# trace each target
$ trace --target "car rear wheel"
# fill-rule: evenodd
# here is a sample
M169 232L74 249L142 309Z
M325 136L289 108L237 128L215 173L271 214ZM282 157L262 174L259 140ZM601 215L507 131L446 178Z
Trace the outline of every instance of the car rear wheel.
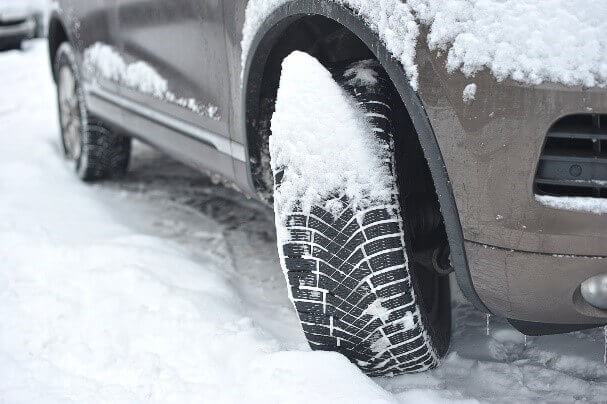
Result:
M131 142L130 138L113 133L102 121L90 115L86 107L84 93L78 71L72 46L67 43L62 43L56 53L54 71L57 83L57 94L61 135L61 142L65 157L75 164L76 171L81 179L85 181L93 181L122 175L127 171L131 149Z
M369 61L363 64L377 79L373 84L351 80L351 66L331 70L334 79L361 108L361 112L373 127L376 139L385 154L380 157L389 170L392 202L368 207L361 212L353 208L346 197L342 196L343 210L338 214L327 211L325 202L313 206L306 214L297 203L294 208L283 206L278 202L287 167L273 165L275 205L279 253L290 291L290 296L298 314L306 337L312 349L340 352L372 377L424 371L436 367L448 350L451 330L450 296L448 279L418 268L411 260L406 208L400 193L396 162L395 130L388 79L377 62ZM334 153L348 153L348 143ZM317 172L319 180L328 173Z

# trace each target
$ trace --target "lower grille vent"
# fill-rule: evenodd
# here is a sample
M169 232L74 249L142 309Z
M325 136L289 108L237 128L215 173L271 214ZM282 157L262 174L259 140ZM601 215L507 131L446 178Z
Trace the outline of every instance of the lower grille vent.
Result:
M581 196L603 198L607 198L607 114L581 114L568 116L556 122L548 132L544 149L541 156L535 182L536 193L542 195L567 196Z

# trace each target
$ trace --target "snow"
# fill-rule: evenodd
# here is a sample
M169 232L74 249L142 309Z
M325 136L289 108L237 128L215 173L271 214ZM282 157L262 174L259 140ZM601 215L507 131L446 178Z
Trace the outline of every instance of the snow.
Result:
M283 61L282 74L277 95L276 109L271 121L270 153L272 157L272 168L275 172L282 168L284 173L281 185L274 195L276 204L285 215L282 219L286 221L288 212L292 212L299 201L303 213L308 214L313 206L323 205L327 211L338 215L344 208L341 198L345 195L355 212L362 211L373 203L386 204L391 203L392 185L389 180L390 174L382 159L385 154L375 136L373 129L362 111L355 102L333 79L330 72L311 56L302 52L294 52Z
M219 119L218 108L210 104L204 104L192 98L179 97L169 90L168 81L163 77L150 65L142 61L135 61L131 63L127 63L121 54L113 47L98 41L84 51L84 68L90 78L103 78L118 83L135 90L178 105L197 113L215 119Z
M369 315L373 318L379 318L381 321L386 322L388 321L390 314L390 310L383 306L382 299L377 299L363 311L363 314ZM412 314L409 312L406 313L409 314L412 318Z
M603 214L607 214L607 200L598 198L586 197L561 197L545 195L536 195L536 200L543 205L551 208L571 211L586 212L592 213L600 215Z
M365 60L354 63L355 64L344 72L344 76L349 79L348 84L355 86L371 86L376 85L378 81L377 72L371 66L375 63L371 60Z
M499 81L509 78L527 84L539 84L543 82L561 83L569 86L604 87L607 83L607 7L594 0L553 0L531 1L509 0L410 0L403 2L396 0L382 0L374 2L363 0L332 0L348 6L363 18L372 30L376 32L390 53L402 63L413 88L417 89L418 71L415 61L415 48L419 39L421 25L428 27L427 41L431 49L447 52L446 68L450 71L460 70L469 77L484 69L488 69ZM270 13L290 0L250 0L247 7L242 44L242 60L244 65L254 36Z
M0 402L73 403L111 402L294 403L347 403L602 402L607 396L607 368L603 364L603 330L599 329L558 336L529 338L525 347L524 338L502 320L493 318L491 336L485 336L485 315L474 310L455 289L453 348L440 368L425 374L369 379L339 354L309 351L289 301L277 254L272 212L260 205L137 142L132 166L126 178L91 186L81 183L60 156L55 97L44 42L33 41L23 51L0 54L0 146Z
M451 71L459 69L469 76L487 67L499 81L509 78L528 84L539 84L543 82L554 82L571 86L578 85L589 87L599 86L604 87L607 83L607 7L594 0L553 0L531 1L509 0L407 0L422 23L430 26L428 41L431 48L447 51L447 68Z
M466 86L463 91L462 96L463 101L468 104L475 100L476 93L477 89L477 85L473 83L471 83Z

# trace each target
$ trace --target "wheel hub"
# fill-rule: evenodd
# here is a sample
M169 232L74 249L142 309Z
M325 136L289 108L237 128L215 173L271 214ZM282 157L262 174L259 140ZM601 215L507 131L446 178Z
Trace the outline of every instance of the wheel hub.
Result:
M67 157L72 160L79 160L82 150L81 135L82 125L81 118L80 103L78 98L76 82L72 69L68 66L63 66L59 73L58 87L59 95L59 106L63 143Z

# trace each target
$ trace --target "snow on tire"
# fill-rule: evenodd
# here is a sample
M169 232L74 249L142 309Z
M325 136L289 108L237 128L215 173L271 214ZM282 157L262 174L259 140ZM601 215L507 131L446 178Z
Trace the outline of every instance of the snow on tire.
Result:
M81 80L73 48L66 42L60 45L56 53L54 71L57 83L57 91L61 132L63 149L67 158L75 163L76 172L83 181L91 181L123 175L128 167L131 151L131 138L113 133L102 121L91 116L87 109Z
M441 341L435 341L428 329L430 325L416 292L414 273L410 270L395 168L395 147L392 135L391 112L388 98L382 90L383 72L373 61L367 61L333 71L333 75L311 56L296 51L285 59L272 124L270 151L275 182L274 198L280 260L289 286L289 295L297 311L311 349L341 352L370 376L377 376L422 371L435 367L446 350Z

